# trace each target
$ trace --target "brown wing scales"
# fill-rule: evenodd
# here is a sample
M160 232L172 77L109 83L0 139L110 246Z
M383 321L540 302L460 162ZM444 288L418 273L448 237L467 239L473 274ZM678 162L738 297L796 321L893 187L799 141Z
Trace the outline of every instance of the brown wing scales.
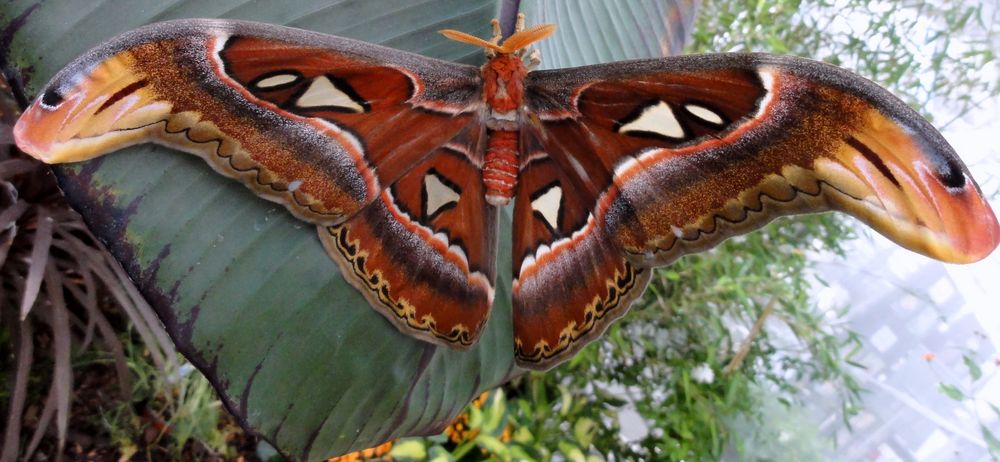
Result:
M485 204L479 171L482 127L473 119L482 106L479 71L474 67L443 62L361 42L277 26L237 21L187 20L156 24L125 34L84 55L54 77L43 94L22 117L15 134L24 150L52 163L87 159L131 144L154 141L201 156L219 172L243 182L261 197L284 204L295 216L319 226L322 241L347 278L395 325L429 341L465 348L475 342L492 304L497 210Z
M18 143L26 150L49 162L81 161L135 143L154 141L199 155L221 173L239 180L262 197L283 204L298 217L314 223L337 224L356 213L405 172L468 126L481 102L477 92L479 77L477 68L442 62L370 44L283 27L236 21L188 20L155 24L121 36L84 55L54 77L43 95L24 115L17 129ZM413 134L401 141L399 133Z
M494 293L495 267L498 209L485 202L485 191L478 175L479 171L466 146L476 146L475 138L470 138L464 145L441 149L405 174L375 202L343 225L319 229L320 239L349 282L365 295L373 307L403 331L432 342L464 349L474 344L488 316Z
M642 292L652 268L760 226L782 214L831 210L848 212L904 246L945 261L968 262L987 256L1000 240L1000 226L963 163L929 123L877 85L834 67L797 58L744 54L677 57L527 74L519 175L514 212L514 331L519 362L528 367L547 369L597 336ZM56 75L14 128L18 146L48 163L85 160L127 145L153 141L199 155L217 170L319 227L322 242L345 275L381 313L402 330L433 342L463 348L473 344L487 317L493 295L497 209L486 203L482 180L483 90L479 70L337 37L242 21L184 20L147 26L99 46Z

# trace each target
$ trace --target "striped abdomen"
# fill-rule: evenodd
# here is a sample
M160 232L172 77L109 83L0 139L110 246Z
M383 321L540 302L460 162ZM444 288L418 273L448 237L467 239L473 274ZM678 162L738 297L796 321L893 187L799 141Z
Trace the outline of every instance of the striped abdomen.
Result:
M488 135L487 147L483 167L483 181L486 188L486 199L490 204L500 206L509 203L516 185L519 168L518 154L519 144L519 132L514 130L491 130Z

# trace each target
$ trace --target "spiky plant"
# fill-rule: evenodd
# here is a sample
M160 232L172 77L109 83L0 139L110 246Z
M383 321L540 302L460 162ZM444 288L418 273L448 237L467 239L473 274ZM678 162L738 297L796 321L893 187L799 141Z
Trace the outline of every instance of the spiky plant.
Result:
M58 442L55 453L61 454L67 438L74 381L71 359L82 352L95 349L112 358L121 396L127 398L132 389L131 377L123 347L108 311L119 311L139 335L153 362L165 372L173 368L176 356L172 344L151 310L119 266L88 230L78 214L67 205L49 168L21 154L12 143L11 129L20 111L11 86L0 76L0 334L3 340L1 362L11 362L0 369L12 372L7 390L6 419L0 462L30 459L45 435L54 427ZM26 405L35 398L43 402L31 435L23 428Z

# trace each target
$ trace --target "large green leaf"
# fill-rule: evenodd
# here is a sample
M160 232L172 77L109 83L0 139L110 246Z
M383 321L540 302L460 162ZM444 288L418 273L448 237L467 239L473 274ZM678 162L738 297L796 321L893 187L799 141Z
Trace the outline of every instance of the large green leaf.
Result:
M496 307L480 342L467 354L437 347L400 334L342 279L317 240L315 228L292 218L282 207L260 200L243 187L214 173L201 160L152 145L141 145L82 164L57 169L66 195L122 264L161 317L180 350L213 382L230 412L295 459L318 459L374 445L395 437L436 432L452 420L472 397L501 383L513 368L508 271L498 283ZM42 3L25 17L13 37L11 59L30 74L26 82L33 92L67 62L111 35L153 21L189 16L216 16L282 23L382 43L449 60L480 60L483 52L442 39L435 30L449 26L485 35L496 12L494 0L409 1L309 2L139 2L130 0L102 3L83 1ZM14 2L4 6L5 21L30 10L32 2ZM501 267L509 267L509 247L502 250Z
M68 198L122 264L161 317L179 349L213 382L227 408L242 422L292 458L317 459L371 446L399 436L435 433L450 421L472 397L505 381L514 371L509 299L510 277L509 224L502 229L496 304L480 343L466 353L435 347L400 334L345 283L317 241L313 227L292 218L283 208L257 198L243 187L216 174L200 160L151 145L141 145L88 162L56 169ZM302 0L286 2L248 2L243 0L91 1L34 2L18 0L0 6L11 50L6 62L21 70L28 93L36 92L61 66L106 38L149 22L184 17L226 17L271 22L366 40L449 60L476 62L482 59L482 51L443 39L435 31L451 27L482 36L489 35L489 20L497 15L497 0ZM583 51L552 52L546 64L561 66L660 54L661 46L638 48L635 43L676 43L677 37L663 38L690 20L691 0L666 1L640 0L608 9L593 1L580 11L561 6L561 13L532 10L544 2L525 2L529 16L560 23L561 35L552 40L564 49L576 39L603 50L581 62L569 58ZM645 25L613 40L597 41L595 31L616 30L627 15L645 16L666 10L665 28Z
M678 55L693 31L695 17L700 2L696 0L639 0L617 1L595 0L546 0L542 1L525 1L520 5L528 23L555 23L559 27L554 36L537 44L536 48L541 52L543 68L559 68L601 63L630 59L649 58Z

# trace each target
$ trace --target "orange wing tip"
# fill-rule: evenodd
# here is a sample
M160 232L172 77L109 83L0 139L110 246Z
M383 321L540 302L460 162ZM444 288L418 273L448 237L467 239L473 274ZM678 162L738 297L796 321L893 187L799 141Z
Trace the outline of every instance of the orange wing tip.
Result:
M963 218L957 221L948 220L939 227L932 228L923 223L888 212L878 204L866 201L862 204L869 210L854 214L871 225L879 232L903 247L947 263L966 264L977 262L989 256L997 246L1000 239L1000 228L992 211L984 200L982 204L954 202L948 206L954 206L956 211L965 210Z
M975 198L969 201L966 206L967 214L953 223L946 224L946 228L950 231L948 235L952 250L951 254L939 259L953 263L973 263L988 257L1000 244L1000 226L994 213L989 204L975 191ZM974 192L976 188L971 188Z
M838 191L839 208L861 219L881 233L904 247L948 263L971 263L986 258L1000 243L1000 226L992 209L951 149L938 151L919 137L927 135L914 134L873 110L867 114L867 123L842 145L834 160L817 162L815 167L819 177ZM953 173L941 173L941 164L946 164ZM955 184L951 178L962 175L962 184Z
M49 164L54 164L86 160L96 156L96 153L90 154L91 149L87 149L83 144L101 144L98 138L91 139L89 143L82 143L75 147L64 143L56 142L44 118L39 118L36 109L32 109L22 115L15 125L13 132L15 143L21 151L40 161Z
M26 122L25 118L23 115L17 122L13 130L14 141L20 150L41 161L48 163L53 163L48 155L51 147L51 141L38 138L31 130L30 123Z
M65 140L60 140L65 122L56 115L51 115L33 106L22 115L16 124L13 131L15 143L20 150L45 163L52 164L85 161L101 155L107 152L141 141L146 134L146 130L105 130L101 133L85 137L71 137Z

